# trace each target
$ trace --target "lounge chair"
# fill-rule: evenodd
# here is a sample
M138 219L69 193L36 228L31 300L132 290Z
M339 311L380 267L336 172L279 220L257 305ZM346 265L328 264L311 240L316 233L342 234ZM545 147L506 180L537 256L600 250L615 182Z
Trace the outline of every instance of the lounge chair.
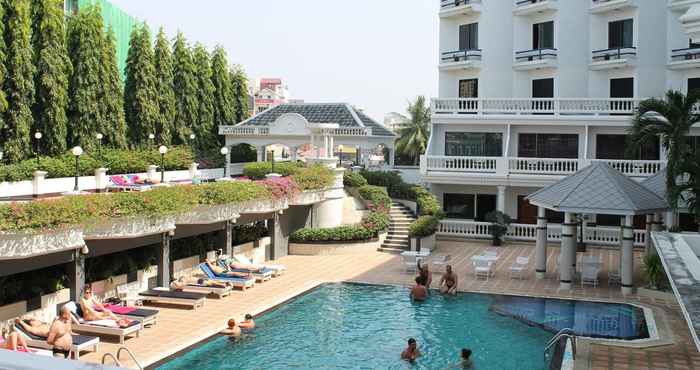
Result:
M205 275L208 278L212 280L229 283L234 287L238 287L244 290L247 288L253 287L256 281L254 277L249 278L220 276L216 275L206 263L201 263L199 267Z
M485 277L487 281L492 276L496 273L492 270L493 262L491 261L478 259L473 261L473 267L476 279L479 279L479 277Z
M519 279L523 279L523 273L527 271L529 266L529 257L519 256L510 268L509 270L511 279L517 277Z
M446 266L450 263L451 259L450 255L445 254L443 255L433 255L430 260L432 265L432 270L436 272L446 273Z
M186 284L182 290L182 291L187 292L200 293L210 295L214 295L218 297L218 298L222 298L226 296L231 294L231 286L221 287L209 286L202 284Z
M243 264L255 265L272 270L275 277L281 275L287 271L286 266L282 265L260 264L255 264L252 260L247 257L243 255L233 255L233 259Z
M597 265L591 264L584 264L582 268L581 281L581 286L588 284L594 286L594 287L598 286L599 282L598 277L599 269Z
M117 316L133 320L141 321L142 325L151 325L156 323L157 318L159 311L154 309L147 309L130 306L112 305L104 305L106 309L110 310Z
M74 359L78 360L80 356L80 352L90 349L97 353L98 347L100 341L99 337L80 335L73 335L73 344L71 347L71 352ZM47 343L47 337L37 336L28 332L20 325L15 324L15 330L23 336L29 346L48 350L52 350L53 346Z
M157 289L152 289L139 293L139 297L144 301L160 303L183 305L192 306L193 310L203 306L204 305L207 294L201 293L177 291L173 291L168 288L155 288Z
M413 273L417 272L417 257L414 255L402 255L402 260L407 272L409 273Z
M119 338L119 343L123 345L125 337L134 334L138 337L143 327L141 322L137 320L133 320L128 326L124 328L116 326L112 326L113 320L84 321L80 310L78 305L74 302L68 302L66 304L71 312L72 322L72 328L74 331L92 334L99 336L115 336Z
M256 270L249 269L245 268L231 268L228 260L219 259L217 262L219 266L231 272L235 272L247 274L254 276L257 282L264 282L272 278L274 271L263 267L263 268Z

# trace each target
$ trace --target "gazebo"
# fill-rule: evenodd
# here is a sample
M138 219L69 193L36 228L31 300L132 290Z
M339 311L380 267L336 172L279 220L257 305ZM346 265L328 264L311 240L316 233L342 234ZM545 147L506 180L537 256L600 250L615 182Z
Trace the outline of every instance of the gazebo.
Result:
M590 165L567 177L532 194L527 197L530 203L538 207L536 254L536 270L538 278L543 278L546 268L547 222L544 209L548 209L565 213L561 236L560 275L560 289L571 289L576 269L576 244L577 224L574 220L576 214L596 214L617 215L621 216L621 260L620 273L623 294L631 294L633 287L633 215L653 215L654 219L660 220L660 214L668 209L667 202L656 194L603 162L595 162ZM650 238L651 229L647 228L647 239Z

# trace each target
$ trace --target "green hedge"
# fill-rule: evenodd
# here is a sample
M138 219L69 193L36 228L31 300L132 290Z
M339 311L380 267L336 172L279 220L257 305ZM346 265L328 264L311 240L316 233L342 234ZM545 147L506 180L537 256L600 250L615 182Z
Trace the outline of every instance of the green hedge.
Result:
M376 236L380 233L384 231L389 227L390 221L389 215L385 213L375 212L371 212L362 220L361 225L372 233L373 236Z
M318 229L306 228L298 230L290 235L290 239L292 242L329 241L357 241L370 239L374 236L371 230L359 225L347 225L331 228Z
M253 162L245 165L243 171L243 175L251 179L256 180L264 179L266 175L272 173L272 162ZM283 176L290 176L296 174L303 166L303 162L276 162L274 168L275 172Z
M416 202L418 206L420 215L432 215L437 216L441 219L443 213L439 202L435 195L430 192L425 188L421 186L414 186L413 189L416 196Z
M391 199L384 188L378 186L366 185L359 188L358 189L359 194L365 201L369 203L369 207L371 210L376 209L383 210L383 212L387 213L391 205Z
M93 175L95 170L100 167L108 168L110 173L117 174L145 172L148 165L160 165L161 158L156 149L148 150L103 149L99 152L86 153L81 156L79 162L80 176L86 176ZM13 164L0 166L0 181L15 181L32 180L34 170L40 169L47 172L47 178L75 177L75 157L69 153L56 157L43 157L26 160ZM171 147L164 159L165 170L186 170L194 160L189 148L181 147Z
M335 180L335 176L332 170L325 166L319 165L315 165L308 167L299 169L291 176L302 191L309 190L319 190L332 186Z
M397 190L398 187L402 187L404 183L401 177L398 172L390 171L374 171L362 170L360 173L367 181L369 185L379 186L386 188L390 196L394 197L393 193Z
M426 237L432 235L436 233L439 225L440 219L439 217L430 215L426 215L420 217L409 226L409 237Z
M360 173L349 171L345 171L343 179L344 186L358 188L369 184L367 181Z

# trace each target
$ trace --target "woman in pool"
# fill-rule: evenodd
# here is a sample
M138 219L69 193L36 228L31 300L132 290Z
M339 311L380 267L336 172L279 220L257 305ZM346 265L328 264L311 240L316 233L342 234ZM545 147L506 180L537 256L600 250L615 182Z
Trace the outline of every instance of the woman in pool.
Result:
M240 328L246 331L250 331L254 329L255 327L255 323L253 319L252 315L248 314L245 315L245 320L238 325Z
M418 260L417 264L418 276L422 277L423 285L428 289L429 289L432 282L432 273L433 272L429 271L429 267L428 263L422 263L422 261Z
M410 291L410 298L416 301L423 301L427 299L428 293L427 289L424 285L423 279L419 276L416 276L415 280L416 284Z

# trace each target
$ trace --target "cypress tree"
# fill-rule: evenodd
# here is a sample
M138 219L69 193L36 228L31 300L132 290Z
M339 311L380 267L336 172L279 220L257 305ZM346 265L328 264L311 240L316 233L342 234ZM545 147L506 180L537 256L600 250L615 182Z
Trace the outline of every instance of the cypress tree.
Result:
M67 148L67 127L68 91L69 77L72 71L72 66L67 54L66 38L64 26L64 17L61 0L35 0L32 39L34 52L36 99L33 109L34 123L34 130L43 134L39 148L40 153L46 155L56 155L63 154Z
M162 26L157 36L154 49L156 76L156 90L158 93L158 116L156 122L156 135L162 143L167 145L171 143L174 133L174 125L176 110L176 103L174 82L173 59L169 44Z
M132 29L126 65L126 77L124 95L124 108L128 131L129 142L135 146L148 144L148 134L155 134L155 125L158 114L155 67L150 37L150 32L146 23Z
M5 0L6 11L4 17L5 28L4 36L6 48L6 79L4 83L5 92L12 92L6 96L8 105L5 115L5 124L3 137L5 142L5 154L10 162L20 161L28 156L31 152L30 130L33 124L32 107L34 100L34 70L31 42L31 17L29 0Z
M96 141L94 135L104 129L101 104L102 89L100 85L102 81L101 75L102 69L103 22L99 7L90 6L80 10L78 14L69 18L68 27L68 53L73 66L73 72L71 76L69 85L68 138L69 146L81 145L86 151L94 148Z
M198 121L198 111L199 107L197 99L197 82L195 78L195 68L192 56L192 52L183 34L179 32L176 37L173 48L174 70L174 80L176 104L176 109L174 131L174 141L179 144L188 143L188 135L193 132L193 127Z
M5 79L6 72L5 65L6 56L5 52L4 31L4 25L5 5L3 1L0 1L0 139L2 139L5 125L5 120L3 115L7 108L7 102L6 95L3 88ZM6 159L3 155L1 162ZM4 148L0 147L0 150L4 151Z
M223 137L218 136L218 125L230 125L234 123L234 104L232 82L225 50L221 46L217 46L214 50L211 63L212 73L212 82L214 87L213 116L213 129L212 133L215 137L219 138L218 143L223 145Z
M194 49L194 56L195 74L197 85L198 119L193 131L197 136L197 146L200 151L207 151L217 146L217 137L212 133L214 122L214 86L212 82L212 72L208 52L202 44L197 43Z
M232 84L232 90L234 117L234 124L240 123L249 117L248 101L249 97L248 88L248 80L246 75L241 66L235 66L230 72Z
M110 25L103 41L101 60L102 72L100 75L102 81L100 85L103 90L100 97L102 102L100 105L102 112L103 119L101 131L104 135L103 144L119 148L126 148L126 142L127 131L125 119L123 100L124 96L120 70L117 63L116 50L116 40L114 32Z

